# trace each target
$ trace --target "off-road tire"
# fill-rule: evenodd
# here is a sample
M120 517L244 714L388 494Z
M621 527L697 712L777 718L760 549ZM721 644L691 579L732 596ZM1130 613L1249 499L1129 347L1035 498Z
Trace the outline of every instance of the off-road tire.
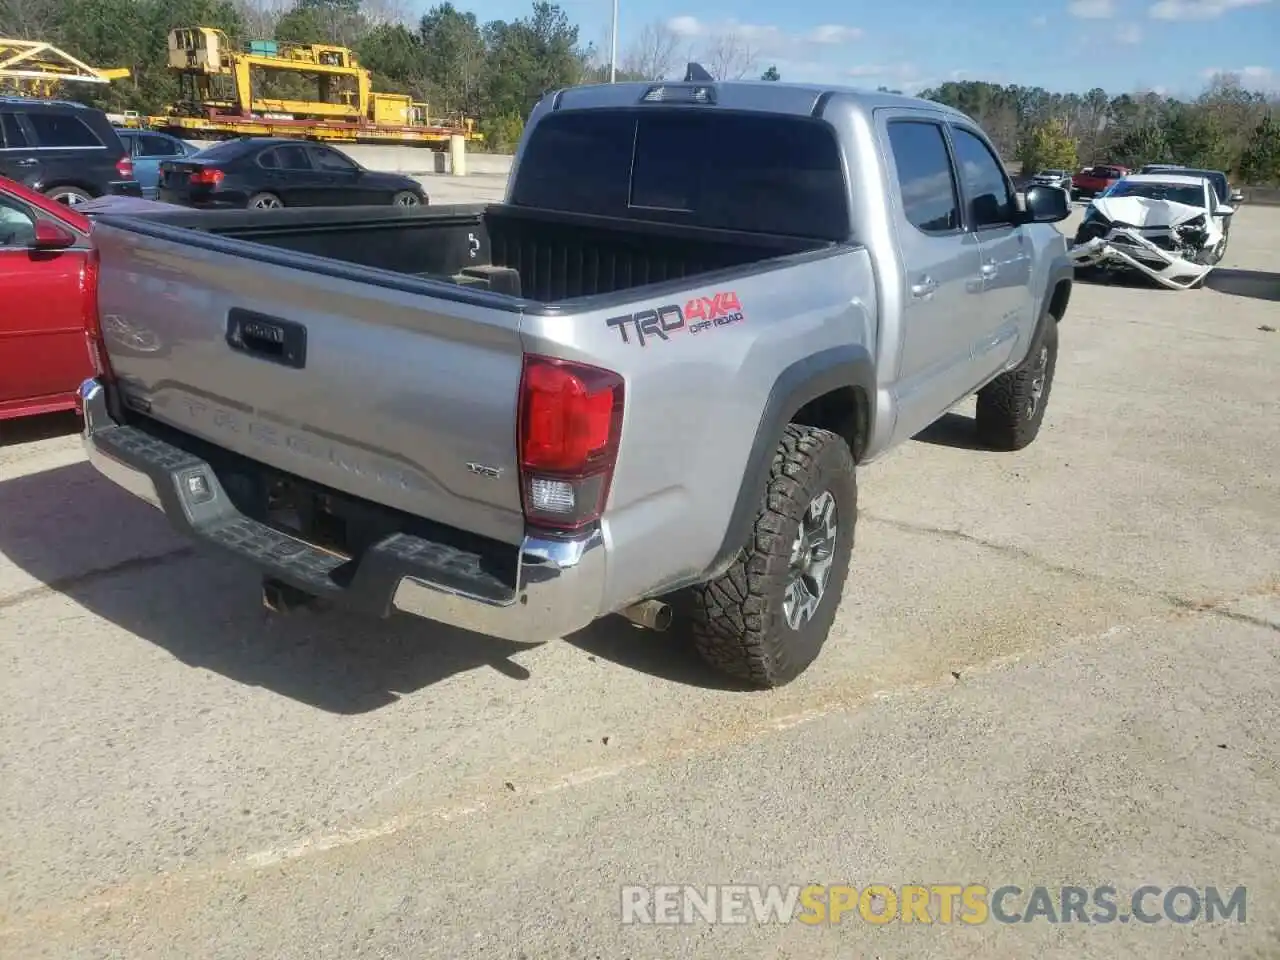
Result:
M1026 358L1019 366L1000 375L977 394L976 427L978 439L985 445L995 450L1012 451L1023 449L1037 438L1051 393L1058 353L1058 323L1052 316L1046 318ZM1037 368L1043 353L1045 360L1042 390L1037 398L1034 388L1038 373Z
M673 603L680 624L705 662L746 686L762 688L779 687L795 679L816 659L826 640L835 617L849 568L857 516L857 492L854 461L847 443L836 434L817 428L788 424L771 462L767 487L748 540L726 573L714 580L683 592ZM825 588L812 617L793 631L784 614L784 595L789 581L792 548L802 519L813 500L829 491L835 500L837 524L834 550Z

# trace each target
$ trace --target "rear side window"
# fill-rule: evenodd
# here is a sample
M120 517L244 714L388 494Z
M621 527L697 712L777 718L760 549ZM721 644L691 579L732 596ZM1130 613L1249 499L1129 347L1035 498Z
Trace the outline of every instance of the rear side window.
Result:
M299 170L311 170L311 165L306 148L299 145L283 145L267 151L259 155L258 162L260 166L270 169Z
M845 241L849 226L844 173L834 133L827 124L807 118L767 117L697 108L597 110L553 114L538 124L527 146L516 181L513 202L518 205L644 220L658 220L722 229Z
M79 148L104 146L100 140L90 127L77 116L69 113L35 112L27 114L27 121L33 132L39 146L46 147Z
M0 113L0 147L15 148L20 148L28 146L27 138L16 114L12 113Z
M899 121L888 124L888 133L906 220L925 233L942 233L957 230L960 224L958 192L950 159L941 127L936 123L915 121Z
M180 156L182 152L177 144L167 138L153 135L143 135L138 137L139 145L136 155L144 157L169 157Z

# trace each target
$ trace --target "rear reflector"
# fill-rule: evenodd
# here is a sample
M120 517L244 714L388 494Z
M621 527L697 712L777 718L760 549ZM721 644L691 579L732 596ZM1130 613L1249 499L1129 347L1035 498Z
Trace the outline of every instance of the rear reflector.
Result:
M624 405L624 378L610 370L534 355L526 355L522 377L518 423L518 441L524 512L528 523L563 530L574 530L598 520L605 507L618 452Z
M225 175L220 169L212 168L202 168L192 172L189 177L189 182L193 185L215 186L219 184L223 181Z

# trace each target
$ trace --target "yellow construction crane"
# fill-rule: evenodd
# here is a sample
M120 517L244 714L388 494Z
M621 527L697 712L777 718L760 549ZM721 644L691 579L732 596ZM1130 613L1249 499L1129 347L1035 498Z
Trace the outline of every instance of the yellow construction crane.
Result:
M431 122L426 105L406 95L373 92L370 71L361 66L351 49L327 44L296 44L270 40L251 40L238 49L223 32L210 26L173 29L168 36L168 67L178 75L181 101L171 107L167 116L148 118L148 124L188 137L215 137L241 135L267 135L350 142L444 145L454 133L480 140L472 120Z
M59 83L76 83L102 84L129 77L130 71L124 68L100 69L92 67L62 50L47 42L0 38L0 89L8 88L25 95L51 97Z

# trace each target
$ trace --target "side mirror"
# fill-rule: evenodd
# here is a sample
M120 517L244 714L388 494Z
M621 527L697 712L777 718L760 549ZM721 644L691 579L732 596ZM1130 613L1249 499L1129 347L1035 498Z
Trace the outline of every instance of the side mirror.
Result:
M1071 208L1068 192L1059 187L1038 184L1029 186L1025 193L1025 212L1021 218L1023 223L1057 223L1070 216Z
M1242 192L1238 190L1231 192L1229 199L1232 204L1237 204L1244 201L1244 196Z
M1235 213L1235 209L1233 207L1226 205L1220 205L1216 210L1217 215L1224 217L1229 217Z
M76 235L66 228L46 220L38 220L35 225L33 239L30 244L30 248L35 250L50 251L63 250L74 246L77 240Z

